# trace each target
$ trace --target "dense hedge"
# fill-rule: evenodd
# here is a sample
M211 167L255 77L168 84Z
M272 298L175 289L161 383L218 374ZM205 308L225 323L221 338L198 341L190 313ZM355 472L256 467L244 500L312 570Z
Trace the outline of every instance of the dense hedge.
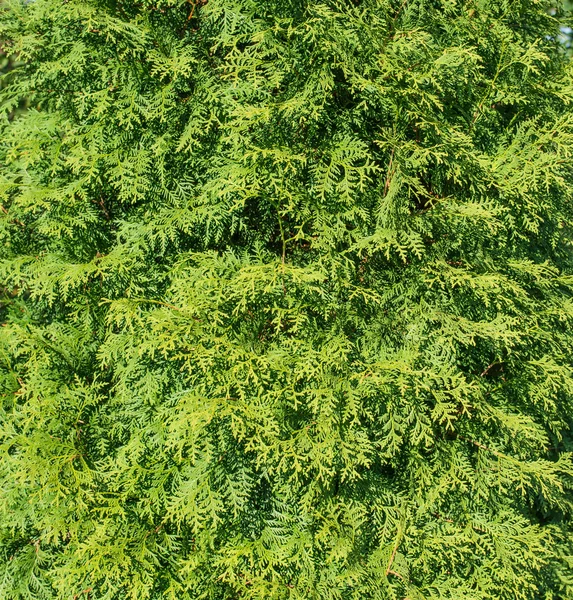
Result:
M56 0L4 0L0 13L0 38L20 63L3 79L0 133L0 274L3 292L0 335L0 597L7 599L142 600L400 600L573 599L573 375L573 92L571 68L559 43L561 6L548 0ZM13 113L25 97L30 103L25 113Z

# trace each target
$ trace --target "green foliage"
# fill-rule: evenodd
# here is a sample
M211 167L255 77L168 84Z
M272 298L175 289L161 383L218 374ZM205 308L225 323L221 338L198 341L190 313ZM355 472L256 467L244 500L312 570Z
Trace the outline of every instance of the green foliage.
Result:
M0 597L8 599L143 600L420 600L573 599L573 374L573 74L559 43L562 7L549 0L120 0L5 0L0 13L0 35L20 63L3 78L0 153L2 324L0 331ZM23 98L30 99L27 111L13 115Z

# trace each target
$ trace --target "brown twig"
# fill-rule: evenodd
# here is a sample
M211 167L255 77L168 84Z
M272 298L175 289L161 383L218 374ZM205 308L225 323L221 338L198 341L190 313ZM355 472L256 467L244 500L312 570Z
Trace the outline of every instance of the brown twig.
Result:
M99 201L97 201L98 207L99 205L104 214L106 220L108 221L112 218L105 204L103 197L100 197Z
M21 221L18 219L14 218L13 217L12 222L22 227L25 227L25 224ZM2 205L0 205L0 209L5 215L9 216L9 213L7 209Z
M190 0L188 1L191 5L191 11L187 19L187 21L189 21L193 18L194 14L195 11L198 6L205 5L207 2L207 0L197 0L194 2Z
M394 547L389 560L386 571L386 576L391 574L396 575L396 573L392 570L392 566L396 556L402 537L402 530L401 526L399 526L395 542L394 543Z
M395 30L395 26L398 19L401 13L407 4L408 0L404 0L401 5L396 12L388 29L388 35L383 43L383 48L385 49L389 41L394 38Z
M408 1L409 0L403 0L403 1L401 5L395 15L392 22L392 29L395 24L398 18L405 7Z
M390 159L388 167L387 175L384 188L384 196L386 196L388 191L393 174L392 168L393 164L394 154L395 150L396 149L392 148Z

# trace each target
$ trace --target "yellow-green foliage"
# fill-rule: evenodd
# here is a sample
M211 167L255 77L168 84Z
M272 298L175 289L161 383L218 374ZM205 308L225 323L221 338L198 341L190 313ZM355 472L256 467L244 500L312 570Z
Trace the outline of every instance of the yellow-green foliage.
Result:
M0 136L0 274L2 285L0 344L0 598L8 600L521 600L573 599L573 441L573 89L571 68L559 43L561 6L549 0L4 0L0 12L0 38L19 61L2 82ZM25 97L29 109L13 113Z

